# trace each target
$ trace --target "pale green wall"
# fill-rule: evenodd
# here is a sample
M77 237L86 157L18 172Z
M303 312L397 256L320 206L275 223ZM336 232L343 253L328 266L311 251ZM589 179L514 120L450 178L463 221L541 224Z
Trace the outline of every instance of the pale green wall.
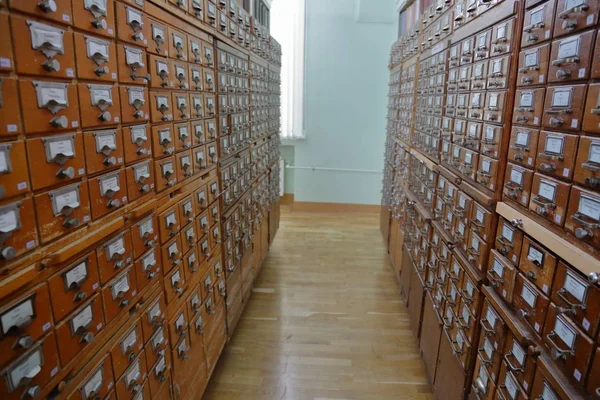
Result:
M393 0L340 0L307 0L306 18L305 83L305 131L308 139L294 143L294 164L300 166L337 168L381 171L383 167L387 98L389 74L387 67L389 51L394 39L396 29L389 16L394 14ZM382 173L347 172L298 170L292 172L295 201L330 202L368 204L379 204ZM357 22L357 15L360 11L359 21L384 21L379 23L370 23ZM364 5L381 7L376 12Z
M281 156L284 160L286 165L294 165L295 159L294 146L290 145L281 145ZM284 181L284 193L294 193L294 185L295 187L294 178L294 170L286 168L285 172Z

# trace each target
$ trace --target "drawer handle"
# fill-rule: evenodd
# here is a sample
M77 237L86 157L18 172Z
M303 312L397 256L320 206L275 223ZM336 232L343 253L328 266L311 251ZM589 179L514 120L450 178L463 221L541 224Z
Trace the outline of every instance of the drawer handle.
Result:
M570 114L572 113L572 109L568 108L564 109L555 109L551 108L544 111L548 114L553 115L559 115Z
M546 337L546 338L552 346L551 351L551 356L553 360L565 359L566 361L567 356L574 356L575 352L571 349L567 350L562 350L554 340L554 337L556 337L556 332L552 330Z
M490 285L495 288L499 288L504 282L504 279L503 279L498 275L496 271L490 269L487 273L488 277L490 281Z
M600 172L600 165L596 163L592 162L585 162L580 165L583 167L583 168L593 172Z
M484 335L487 336L491 336L495 335L496 332L495 329L486 327L486 323L488 323L488 320L486 319L482 319L480 322L480 324L484 332Z
M568 300L566 296L567 291L563 286L557 293L557 294L561 300L567 304L568 308L564 308L560 307L559 309L561 313L570 314L574 316L577 314L577 309L584 311L586 310L586 305L582 303L574 303Z
M556 168L555 164L551 163L541 163L539 168L544 172L555 172L557 168Z
M478 397L481 393L481 395L485 395L487 393L487 389L486 385L484 385L483 381L478 377L475 382L474 387L475 391L478 393Z
M94 339L95 337L93 333L91 332L86 332L82 334L82 335L79 342L82 343L87 343L87 344L91 343Z
M556 203L544 199L538 195L532 198L532 201L537 205L544 208L548 208L555 209L556 207Z
M482 362L485 366L490 366L493 364L492 359L490 359L486 357L487 355L485 352L484 346L477 349L479 350L477 350L480 355Z
M451 342L453 353L455 353L457 355L461 356L463 353L462 349L458 349L454 346L459 344L458 343L458 342L454 340Z
M586 4L581 4L583 5L580 5L564 11L557 16L561 19L567 19L571 13L583 13L588 11L590 7Z

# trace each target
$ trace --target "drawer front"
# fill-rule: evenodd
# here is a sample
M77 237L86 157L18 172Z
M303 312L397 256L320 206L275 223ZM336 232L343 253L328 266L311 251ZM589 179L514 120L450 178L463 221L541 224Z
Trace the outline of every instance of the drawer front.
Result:
M145 398L150 395L147 381L145 382L147 375L147 366L145 354L141 353L132 363L130 367L124 372L122 377L117 381L116 388L117 398L120 399L131 400L135 399L139 392L143 395L139 397Z
M96 80L110 82L117 82L117 52L115 42L104 38L88 36L77 32L74 35L76 55L77 71L77 77L81 79Z
M497 385L497 396L500 398L519 400L527 400L528 398L527 394L523 388L519 384L516 378L511 370L510 370L505 361L503 361L501 367Z
M577 159L575 165L573 176L573 180L580 185L588 188L597 190L600 189L600 139L591 137L579 136L579 148L577 152Z
M65 365L85 349L89 345L94 342L95 337L101 332L104 326L102 303L99 293L72 314L64 321L56 327L58 350L61 362Z
M517 272L515 266L511 263L496 250L492 250L488 266L487 274L486 274L490 284L498 294L502 296L509 304L512 302Z
M590 84L588 90L587 98L585 108L585 112L583 124L583 130L594 133L600 133L600 84ZM600 51L597 56L600 60Z
M460 64L469 64L473 62L474 55L475 49L474 42L475 44L475 37L469 37L461 42L460 60Z
M194 221L195 217L196 217L196 213L193 196L191 195L178 202L178 207L180 218L183 226L184 226Z
M165 273L169 272L175 267L181 264L183 254L181 249L183 249L180 235L178 235L161 247L162 265Z
M149 83L152 88L160 88L169 89L175 87L176 76L172 62L169 59L153 55L148 56L148 70L150 77Z
M536 160L536 168L546 174L560 178L572 179L575 162L575 156L578 146L579 136L545 131L541 131L538 143L538 152Z
M554 13L556 1L554 0L550 0L526 11L524 19L523 33L521 41L521 47L525 47L539 43L551 38L554 22Z
M157 55L168 56L167 25L152 18L148 18L148 22L150 26L150 36L147 49L148 53L156 54Z
M169 321L169 331L171 339L171 345L176 347L178 341L183 338L187 338L189 333L188 325L189 319L187 312L186 304L184 303L173 313L173 317Z
M189 71L189 67L185 62L177 61L172 60L172 64L174 76L175 87L180 90L187 90L190 88L191 76L188 75Z
M466 305L470 311L473 316L477 316L479 311L480 306L480 302L483 296L477 287L475 283L471 280L469 276L465 276L462 286L461 291L461 304Z
M14 101L8 102L0 102L0 136L9 135L15 135L22 132L21 114L19 106L19 92L17 88L17 80L3 76L0 80L0 97L7 99L14 99ZM1 16L0 21L8 25L8 21L2 21Z
M161 348L165 348L168 344L169 341L166 326L165 328L166 314L166 305L163 292L161 293L154 299L149 301L149 305L141 317L142 327L142 331L145 343L148 343L150 348L156 353Z
M487 93L484 112L484 121L496 123L502 123L504 120L504 113L506 109L506 102L507 92L503 91L491 91Z
M588 377L588 381L587 390L593 397L597 399L600 395L600 346L595 352L592 365Z
M484 268L486 267L487 259L489 248L488 244L475 233L470 229L469 235L466 241L466 250L468 259L473 266L481 272L484 272Z
M165 351L156 362L155 364L151 364L147 361L148 369L149 367L148 376L149 374L148 381L149 389L153 399L170 399L170 392L171 388L170 377L171 376L170 372L172 365L171 352ZM162 393L166 391L164 398Z
M495 56L510 53L512 49L511 50L511 45L513 41L513 37L515 33L515 29L516 23L515 18L511 18L501 22L493 26L492 37L492 51L491 55Z
M542 123L543 126L550 129L557 129L575 131L579 131L581 127L584 109L584 105L587 89L587 85L562 86L548 87L544 107L544 111Z
M555 362L563 367L567 375L573 382L579 386L583 386L586 373L590 364L592 355L594 350L594 342L566 316L558 314L555 306L551 305L549 309L543 337L546 345L549 348Z
M171 270L169 274L165 276L164 282L166 297L167 304L169 304L185 295L186 281L184 266L182 262L180 264Z
M0 184L0 199L14 196L29 191L30 186L29 181L29 174L27 162L27 158L21 155L25 154L25 141L15 141L13 142L0 143L0 174L2 174L2 181Z
M198 234L196 231L196 224L190 224L181 231L182 238L182 242L183 248L184 253L186 253L195 246L196 242L198 239Z
M154 172L151 160L146 160L126 168L127 192L129 201L134 201L142 197L147 193L154 192L155 184Z
M479 161L479 166L477 172L477 182L491 190L494 191L496 190L496 183L498 179L499 161L485 156L480 156Z
M583 2L579 1L575 2L571 2L566 0L557 0L556 15L554 25L554 36L556 37L565 35L591 27L598 23L598 15L600 11L600 5L594 2Z
M124 156L122 132L119 128L108 130L102 130L90 132L84 132L83 137L85 152L85 158L87 171L88 175L95 174L122 165Z
M114 343L110 351L114 375L116 380L120 379L123 374L134 362L139 354L143 352L144 345L141 322L138 320L134 325L125 331L123 333Z
M48 288L44 283L28 291L24 294L6 304L0 311L0 318L2 322L0 333L0 349L2 352L0 358L0 362L3 366L8 362L22 355L39 339L52 328L52 317L50 307Z
M73 231L91 219L90 214L91 210L88 191L88 181L84 181L77 183L65 186L36 195L34 199L40 238L44 243ZM25 211L26 207L22 209ZM31 220L33 223L33 216Z
M132 262L133 249L130 231L124 231L98 246L95 251L98 264L99 274L101 285L105 285L114 277L128 265Z
M476 394L477 399L486 400L493 400L496 390L496 386L494 380L490 376L488 371L481 357L477 357L477 361L475 365L475 370L473 378L473 390Z
M183 61L188 61L188 39L186 34L178 30L168 27L168 35L169 41L168 45L169 53L169 57L173 59L177 59Z
M471 230L475 233L485 241L492 238L493 230L495 228L494 219L494 214L482 206L475 202L472 208L470 218Z
M513 123L536 127L541 126L542 117L544 110L544 101L546 89L544 88L539 88L535 89L520 89L516 90L513 118Z
M95 254L91 252L81 259L66 266L61 272L56 274L49 279L48 283L50 290L53 314L55 321L61 321L66 315L70 314L73 310L99 290L99 279L96 259Z
M525 207L529 206L529 202L533 180L533 171L518 166L509 162L507 166L504 182L503 196L512 200Z
M475 40L475 51L474 60L476 61L486 59L490 56L491 43L492 31L493 30L489 29L476 35Z
M201 214L203 211L207 210L208 206L207 188L205 184L203 186L195 191L193 197L195 202L196 212L197 214Z
M541 335L550 301L548 297L541 292L532 284L526 279L524 275L519 273L516 280L514 297L513 298L513 305L521 319L525 321L537 334Z
M124 168L117 171L108 173L97 177L91 178L88 183L90 194L90 201L93 219L96 220L126 205L128 201L126 186L126 178Z
M481 154L488 157L495 159L499 159L502 152L503 146L503 128L498 126L487 124L483 125L481 148Z
M23 38L27 45L17 46L13 49L16 63L16 72L22 74L43 76L47 78L66 78L71 79L75 77L75 57L73 33L66 30L66 27L36 21L18 16L12 15L10 19L12 34L13 38ZM52 46L48 47L44 41L45 37L52 37ZM34 3L30 4L35 7Z
M176 172L178 181L182 181L193 175L193 165L192 152L193 151L189 150L184 152L178 153L176 155Z
M529 346L525 346L518 341L513 333L509 330L507 333L507 339L505 343L503 359L508 371L510 371L518 383L528 394L531 390L536 368L536 361L535 357L531 352Z
M589 78L593 56L592 56L595 31L590 31L554 40L553 42L550 58L549 77L548 82L563 82Z
M147 365L156 365L159 360L164 354L169 352L170 345L168 335L163 327L159 327L152 336L148 338L148 342L145 347L144 352L146 356Z
M463 332L464 336L470 343L474 343L477 326L477 320L471 313L469 307L461 302L461 306L460 311L456 316L456 323L459 328Z
M513 126L511 131L511 135L508 154L508 159L512 162L527 167L531 168L535 167L539 134L539 130L532 129Z
M508 78L511 60L510 54L505 56L490 59L489 64L488 72L487 89L491 90L502 89L507 88L508 82Z
M194 164L193 167L195 174L201 173L206 169L207 165L207 161L206 146L199 146L192 149L192 159ZM204 197L204 208L206 205L206 197Z
M600 247L600 216L598 212L600 205L600 196L596 193L574 186L571 191L569 203L569 208L567 212L567 218L565 222L565 229L575 234L577 238L597 248Z
M146 85L153 78L149 73L147 61L146 49L132 46L129 45L117 44L118 81L122 84L141 84Z
M460 64L460 55L461 49L460 51L461 46L459 42L450 48L449 59L449 64L450 68L458 67Z
M175 153L177 144L176 132L175 132L173 124L166 124L164 125L152 126L152 145L154 158L160 158L172 155Z
M148 47L148 40L151 36L150 24L146 15L140 10L122 3L116 2L115 6L117 19L117 36L119 40L125 42L142 47Z
M160 255L157 248L152 248L135 261L136 280L138 288L140 292L148 285L158 279L161 270L160 263Z
M34 344L27 352L7 366L0 374L4 376L0 384L0 390L3 394L3 398L10 400L18 400L29 397L28 392L38 390L46 385L56 373L52 371L59 371L60 365L56 342L57 339L55 334L51 332L43 339ZM29 375L34 375L31 379L25 377Z
M43 2L36 4L24 1L17 1L11 2L11 8L34 16L52 20L62 24L71 25L73 15L71 2L67 0L57 0L53 3L47 2Z
M120 97L121 113L122 123L126 124L129 123L144 123L149 120L150 107L148 90L144 87L138 86L120 86L119 89ZM140 141L140 143L144 143L142 139L135 139ZM127 126L122 129L126 130Z
M470 65L461 66L459 69L458 78L458 84L457 86L459 91L466 91L470 90L470 84L472 73L472 65L468 64Z
M600 321L600 289L587 281L586 277L581 275L578 271L567 265L561 261L558 265L551 298L554 303L574 322L587 334L591 337L595 337Z
M557 263L557 258L546 249L527 236L524 236L519 266L519 270L546 295L549 296L555 274Z
M85 167L84 144L83 135L79 132L69 134L31 139L26 140L29 163L29 169L31 173L32 189L37 190L42 189L47 187L66 183L74 179L85 175Z
M172 92L173 116L173 121L181 121L189 119L191 115L190 105L190 101L187 92Z
M550 60L550 44L548 43L542 45L525 49L519 53L519 58L517 86L526 86L542 84L546 84L548 79L548 71Z
M110 356L106 355L102 360L92 371L78 386L68 398L71 400L85 400L94 398L96 396L107 399L110 399L109 391L114 387L115 379L111 363Z
M481 318L480 322L481 330L480 343L483 343L483 338L488 338L495 349L501 349L503 348L508 330L505 323L487 300L485 300L483 306L481 313Z
M177 111L174 106L170 92L162 92L150 91L149 95L150 99L150 108L151 122L156 123L172 121Z
M121 119L121 112L118 89L115 85L78 84L81 113L81 123L83 128L99 127L108 126L119 123Z
M565 222L565 216L567 212L567 204L568 204L571 185L551 178L536 172L533 179L529 209L545 219L559 226L563 226Z
M102 298L106 323L110 323L120 312L131 304L137 293L137 288L135 276L135 270L132 265L128 267L105 286L102 290Z
M176 174L176 161L174 156L171 156L164 159L155 161L154 164L156 184L156 189L158 193L164 190L174 186L178 182Z
M569 398L560 389L560 387L555 387L552 382L556 382L554 380L550 381L545 375L543 370L538 366L533 383L530 397L531 399L544 398L557 398L555 399Z
M161 244L165 244L170 240L177 235L181 227L180 217L177 205L175 204L159 214L158 217L159 225L159 229Z

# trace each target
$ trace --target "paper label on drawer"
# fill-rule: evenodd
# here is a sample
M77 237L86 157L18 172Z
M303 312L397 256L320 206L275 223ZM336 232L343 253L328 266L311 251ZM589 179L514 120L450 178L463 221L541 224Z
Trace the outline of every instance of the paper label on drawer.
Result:
M30 297L5 313L0 317L2 328L2 332L6 335L11 328L19 325L24 323L35 316L33 308L33 303Z
M168 247L169 254L173 257L177 255L178 253L178 251L177 242L174 242L173 244Z
M487 160L483 159L485 160L482 160L482 168L484 172L489 173L491 172L491 161Z
M144 272L148 271L150 269L156 265L155 253L153 249L152 251L147 254L143 259L142 261Z
M87 266L87 262L84 261L71 269L64 275L65 284L67 288L75 287L79 287L80 284L87 279L88 275Z
M567 107L571 104L571 100L572 88L560 89L556 88L552 96L552 107Z
M127 386L130 386L132 382L136 381L141 375L139 357L129 370L126 375L126 378Z
M457 333L455 339L460 350L461 349L462 349L464 345L464 340L460 332L461 331L457 331Z
M545 147L545 151L548 152L555 154L562 154L563 150L564 142L564 138L559 136L552 136L548 135L546 139Z
M573 273L568 270L565 277L564 285L563 283L563 288L581 303L583 303L586 297L588 286L586 283L581 282L579 278L575 277Z
M140 237L141 238L147 237L153 233L154 233L153 224L153 220L151 217L139 223L138 226Z
M467 307L465 305L462 310L462 319L466 322L464 323L469 324L469 322L471 318L470 313Z
M486 319L492 328L494 328L496 324L497 320L497 316L494 311L490 308L492 306L488 306L485 319Z
M103 379L103 368L99 368L94 374L87 383L83 386L83 398L89 398L90 394L94 393L98 393L102 385Z
M542 396L541 396L543 400L559 400L558 396L557 396L546 381L543 382Z
M64 45L63 41L64 31L55 27L28 20L27 24L29 27L32 47L37 50L41 51L49 58L50 58L57 54L64 54Z
M479 209L477 209L476 212L476 220L481 223L483 223L485 217L484 212Z
M0 67L5 68L9 68L12 66L12 62L11 59L0 57Z
M493 270L500 278L503 277L504 273L504 267L498 260L494 259L493 268Z
M145 101L144 92L143 88L139 88L129 87L128 89L127 87L129 102L129 104L132 105L137 102L138 103L145 104ZM138 130L142 128L143 127L139 126L134 128L138 129ZM145 135L145 125L144 128L144 137ZM132 129L132 134L133 132L133 127Z
M73 209L79 207L79 187L74 187L73 189L63 193L58 194L53 197L53 204L55 205L55 209L56 213L60 213L65 207Z
M141 26L143 26L142 13L132 8L128 7L126 7L127 11L127 22L130 26L133 22L135 22Z
M93 315L92 304L90 304L81 311L81 312L72 318L71 322L72 332L75 333L81 328L87 328L93 319Z
M599 163L600 165L600 142L595 142L595 141L590 143L590 147L588 157L588 162Z
M489 360L490 360L494 357L493 356L495 350L494 347L487 338L485 338L483 348L485 353Z
M544 6L537 10L531 12L529 24L532 25L539 24L543 22L544 15L544 11L546 6L544 4Z
M175 322L176 327L178 328L182 327L186 324L185 317L185 316L182 312Z
M112 105L113 102L112 97L112 92L110 87L102 86L98 86L94 85L89 88L91 95L92 105L96 106L101 105Z
M18 208L14 207L6 207L0 210L0 233L10 233L14 231L19 228L20 222L19 224L19 219Z
M107 177L104 179L100 180L100 184L103 197L104 196L106 196L109 192L111 195L120 190L119 183L119 178L118 174L113 176Z
M506 239L507 241L512 242L513 240L514 230L507 225L505 224L503 224L502 231L502 237Z
M105 149L109 149L114 150L117 148L116 141L116 131L111 131L113 132L108 132L104 133L104 132L96 134L96 149L98 153L99 153Z
M15 366L8 371L9 385L8 385L10 389L16 389L23 379L32 379L40 373L43 362L43 357L41 347L39 347L29 354Z
M532 107L533 105L533 96L534 98L533 92L522 92L520 96L520 101L519 106L522 107Z
M133 349L137 342L137 333L135 329L135 327L123 340L121 344L121 351L124 356L125 354Z
M535 308L535 306L537 299L537 294L532 290L525 284L523 284L522 290L520 296L531 308Z
M179 270L178 270L172 275L171 280L171 284L173 287L177 286L177 284L181 282L181 275Z
M547 181L543 180L541 180L539 185L538 194L541 197L547 200L554 201L556 193L557 187L556 185Z
M561 317L557 317L554 329L554 331L559 338L567 345L569 349L573 349L577 335L576 331L567 324Z
M134 178L136 182L141 182L142 179L147 179L150 175L149 168L149 164L142 164L144 165L136 166L134 168Z
M66 157L74 157L75 153L73 145L73 138L61 140L51 140L46 142L47 148L49 152L49 161L56 159L56 157L60 155Z
M156 333L152 339L152 348L155 349L159 347L164 341L164 333L162 328L159 328Z
M166 362L164 356L161 356L154 369L156 376L158 376L163 373L166 369Z
M578 119L573 118L571 121L571 127L573 128L577 128L578 124Z
M559 59L564 59L568 58L575 57L579 54L579 43L580 39L578 35L577 37L568 39L561 41L559 45L558 56Z
M525 67L531 67L538 66L538 50L534 50L534 51L527 53L525 53L524 57L524 61Z
M543 261L544 253L532 246L529 246L528 253L528 259L533 262L537 262L537 265L542 265Z
M164 31L161 27L152 25L152 35L154 40L158 39L160 40L164 40L165 36L165 32Z
M600 221L600 198L593 197L582 193L579 202L578 213L579 213L595 221Z
M129 278L127 274L125 274L120 278L113 284L111 288L111 292L113 300L115 300L121 296L128 291L129 291L130 287L129 282Z
M107 249L107 259L112 260L115 255L121 255L125 253L125 248L124 239L123 237L119 237L118 239L108 244Z
M125 47L126 61L127 65L138 65L141 67L145 66L144 65L143 58L143 54L142 50L129 47Z
M486 389L486 393L487 392L488 378L487 372L484 366L482 365L481 364L478 374L478 380L480 380L482 384Z
M513 377L511 373L507 372L505 380L505 383L506 389L511 398L511 399L515 399L517 397L518 391L518 387L516 382L515 382Z
M172 226L170 225L176 226L177 224L176 214L174 211L166 216L166 223L167 227Z
M160 317L162 312L161 313L160 303L157 301L149 310L147 314L148 314L148 318L151 323L156 317Z
M511 351L513 355L517 360L519 363L519 365L523 366L525 362L525 352L520 345L516 340L513 340Z

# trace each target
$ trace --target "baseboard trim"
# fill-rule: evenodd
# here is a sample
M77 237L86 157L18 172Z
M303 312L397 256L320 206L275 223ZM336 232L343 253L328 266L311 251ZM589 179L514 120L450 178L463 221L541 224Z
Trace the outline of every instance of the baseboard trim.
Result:
M280 204L283 205L292 205L294 202L294 194L292 193L285 193L280 199Z
M295 201L292 206L292 212L324 212L333 213L337 212L352 213L379 213L381 209L380 205L355 204L339 203L308 202L301 202Z

